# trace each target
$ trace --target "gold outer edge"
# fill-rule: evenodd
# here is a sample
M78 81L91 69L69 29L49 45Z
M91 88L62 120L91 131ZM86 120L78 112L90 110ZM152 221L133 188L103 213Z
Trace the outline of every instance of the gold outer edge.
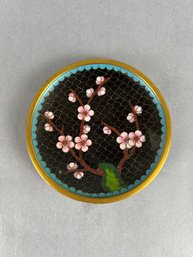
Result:
M29 154L32 162L39 174L45 181L49 185L59 192L66 196L79 201L91 203L110 203L122 200L133 195L137 193L149 185L158 174L163 166L167 158L170 149L171 141L172 129L171 124L171 120L168 108L164 99L160 92L151 80L144 75L144 74L133 67L124 63L115 60L107 59L102 59L91 59L79 61L72 64L60 70L47 80L38 91L35 96L33 100L29 109L26 126L26 141ZM65 189L60 186L55 182L45 173L40 164L35 153L32 142L32 118L38 102L41 97L52 82L63 74L71 70L80 66L92 64L99 64L109 64L118 66L132 72L143 80L151 89L157 97L161 104L165 115L166 123L166 140L164 148L161 156L159 161L154 169L148 177L143 182L133 189L129 191L119 195L105 198L94 198L82 196L76 194L69 191Z

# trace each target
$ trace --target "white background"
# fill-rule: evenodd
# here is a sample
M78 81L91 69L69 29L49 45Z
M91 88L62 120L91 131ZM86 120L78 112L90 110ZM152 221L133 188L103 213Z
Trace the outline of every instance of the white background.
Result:
M193 103L193 0L149 1L129 0L87 0L61 1L43 0L0 0L0 142L0 257L127 257L193 257L193 117L192 113ZM162 92L168 104L171 113L173 125L173 140L170 155L160 175L142 192L124 201L106 205L93 205L74 201L61 195L48 186L39 176L28 157L25 141L25 123L28 107L35 93L48 77L64 66L78 60L95 57L110 58L126 62L142 71L151 78Z

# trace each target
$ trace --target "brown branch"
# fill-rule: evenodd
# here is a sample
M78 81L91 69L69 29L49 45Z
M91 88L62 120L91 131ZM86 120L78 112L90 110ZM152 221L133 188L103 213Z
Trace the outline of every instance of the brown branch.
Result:
M81 120L80 129L80 136L83 134L84 130L84 120L85 119Z
M97 93L110 79L110 76L109 78L105 78L103 82L98 86L89 99L87 103L88 104L90 104L93 99Z
M117 167L118 171L121 173L122 168L124 164L133 154L135 152L136 146L134 146L130 151L130 153L127 148L124 152L124 154Z
M138 119L136 113L136 111L135 111L133 106L130 101L129 104L131 108L134 118L136 126L136 129L139 130L139 124Z
M71 90L71 91L74 95L77 100L80 104L81 106L85 106L84 105L82 101L75 91L73 90Z
M119 172L121 172L122 168L124 164L131 156L135 151L136 150L136 146L134 146L130 151L130 153L127 148L124 152L124 154L118 165L118 167L117 167ZM136 129L139 130L139 124L137 116L133 106L130 101L129 104L131 108L134 118L134 120L136 125Z
M121 133L115 128L103 122L102 121L102 125L106 126L107 127L114 132L115 132L119 137Z
M130 151L130 153L128 149L125 149L124 152L123 156L119 163L117 167L118 171L121 173L122 168L125 162L132 156L136 149L136 146L134 146ZM131 108L134 118L134 120L136 125L136 129L139 130L139 124L137 116L133 106L130 101L129 104ZM102 123L103 125L107 127L114 132L119 136L121 133L115 128L103 122Z
M62 125L62 130L61 131L63 135L64 133L64 125Z
M70 149L70 151L73 157L88 171L93 174L101 176L104 176L104 173L102 172L100 172L94 169L87 164L83 158L83 157L81 153L79 157L73 149ZM60 129L55 125L53 121L48 118L44 115L43 116L48 123L61 135L64 135L64 128L62 125L62 129Z
M43 114L44 119L57 131L58 131L60 135L64 135L64 126L62 126L62 129L60 129L55 125L53 121L44 115Z
M72 155L85 169L86 170L91 173L96 175L103 176L104 176L104 172L100 172L100 171L94 169L87 164L84 159L78 156L73 149L70 149L70 151Z

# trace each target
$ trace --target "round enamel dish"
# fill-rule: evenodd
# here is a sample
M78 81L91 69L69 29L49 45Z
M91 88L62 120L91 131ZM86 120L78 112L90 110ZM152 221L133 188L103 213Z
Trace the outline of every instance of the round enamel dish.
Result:
M102 59L92 59L77 62L59 71L42 86L36 95L31 105L27 120L27 143L29 154L34 165L41 177L51 186L61 193L71 198L81 201L93 203L109 203L123 199L137 193L148 185L157 176L165 161L169 151L171 140L171 125L170 116L165 101L156 86L143 73L128 65L114 60Z

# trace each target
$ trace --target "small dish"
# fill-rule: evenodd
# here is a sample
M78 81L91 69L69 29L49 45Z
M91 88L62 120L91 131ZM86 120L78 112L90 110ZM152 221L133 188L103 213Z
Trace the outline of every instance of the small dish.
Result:
M160 171L167 157L171 141L171 124L169 112L163 97L153 83L143 73L128 65L114 60L102 59L91 59L77 62L59 71L42 86L36 95L31 105L27 120L27 145L32 162L43 179L56 190L67 196L77 200L93 203L109 203L123 199L139 191L148 185Z

